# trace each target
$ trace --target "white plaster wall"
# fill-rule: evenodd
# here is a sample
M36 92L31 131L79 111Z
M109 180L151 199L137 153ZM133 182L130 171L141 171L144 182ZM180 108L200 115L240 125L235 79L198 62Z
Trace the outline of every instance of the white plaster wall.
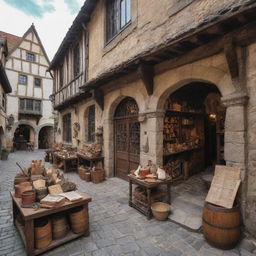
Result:
M13 114L16 120L18 117L18 98L16 97L7 97L7 115Z
M23 41L20 45L19 47L26 50L30 51L30 43L26 41Z
M53 80L47 79L43 79L42 84L43 84L43 88L44 98L50 99L49 98L49 97L53 92Z
M46 72L47 68L42 66L40 66L39 71L39 75L42 76L46 76Z
M28 86L24 85L18 85L18 95L22 96L26 96L26 87Z
M20 58L20 49L16 49L12 54L13 57Z
M44 65L48 65L46 58L44 56L40 56L39 60L40 64Z
M38 75L38 65L33 63L31 65L31 71L33 72L30 72L34 75Z
M6 73L7 75L12 88L12 92L11 95L15 95L17 92L18 76L18 72L13 71L9 70L6 70Z
M34 91L34 97L38 98L42 98L42 89L40 88L36 88L35 86Z
M39 53L40 51L40 47L37 45L32 43L32 51L35 52Z
M19 60L14 59L13 61L14 67L15 70L20 71L21 71L21 61Z
M22 71L26 73L29 73L30 71L30 64L27 62L23 61L22 64Z

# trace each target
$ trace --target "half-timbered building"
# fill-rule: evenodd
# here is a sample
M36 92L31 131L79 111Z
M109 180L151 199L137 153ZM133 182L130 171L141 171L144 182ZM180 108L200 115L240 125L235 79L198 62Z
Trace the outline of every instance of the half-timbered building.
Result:
M50 65L50 69L54 71L54 107L58 112L58 119L56 125L56 139L78 147L95 141L95 132L98 127L103 126L104 167L108 175L125 178L129 171L137 167L139 163L145 166L150 159L156 165L173 166L183 164L183 175L187 177L215 163L242 167L242 182L240 196L245 224L248 230L255 234L256 230L256 167L256 138L255 133L256 119L255 76L256 44L256 6L255 1L246 0L242 1L230 0L225 1L209 0L164 1L144 0L87 0L67 33ZM80 123L80 130L75 135L72 128L75 123ZM182 173L178 170L173 175L178 177Z
M28 148L47 148L53 143L53 126L54 122L52 105L49 97L52 93L53 89L53 80L49 72L47 72L50 63L48 58L34 25L32 25L26 32L22 38L5 32L0 32L0 35L4 36L9 44L10 48L6 64L6 72L12 88L12 93L7 96L7 114L11 124L8 129L7 140L7 146L11 148L24 150Z

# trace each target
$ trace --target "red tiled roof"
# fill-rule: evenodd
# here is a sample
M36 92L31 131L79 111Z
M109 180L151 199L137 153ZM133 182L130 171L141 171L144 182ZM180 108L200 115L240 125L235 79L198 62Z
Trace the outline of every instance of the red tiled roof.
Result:
M19 37L15 35L11 34L1 31L0 30L0 35L1 37L5 37L7 40L7 44L9 53L11 52L22 38L23 37Z

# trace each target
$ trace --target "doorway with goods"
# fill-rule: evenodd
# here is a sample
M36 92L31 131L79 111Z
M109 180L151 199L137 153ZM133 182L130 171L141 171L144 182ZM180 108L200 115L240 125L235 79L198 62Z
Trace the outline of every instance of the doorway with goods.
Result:
M115 176L123 179L127 180L127 176L131 170L135 169L138 167L140 160L140 124L138 120L139 109L137 104L135 100L130 97L125 97L119 104L116 109L114 117L114 137L115 159Z

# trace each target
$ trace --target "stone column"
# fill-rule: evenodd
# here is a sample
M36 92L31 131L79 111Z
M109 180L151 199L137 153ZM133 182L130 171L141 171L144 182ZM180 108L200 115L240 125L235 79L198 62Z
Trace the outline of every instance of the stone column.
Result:
M114 130L113 124L113 120L109 119L107 119L103 121L103 140L104 160L104 167L106 174L107 177L113 177L114 175L114 139L113 128Z
M146 165L148 162L148 160L151 160L154 164L158 165L162 165L163 163L163 121L165 113L165 111L164 110L160 110L156 112L144 113L145 119L141 124L141 148L140 161L142 165ZM147 152L145 151L146 147L145 148L147 142L148 144L148 150Z
M247 177L247 141L246 137L247 133L247 124L246 109L248 100L248 96L243 92L239 92L222 98L222 102L226 107L225 132L224 157L228 166L236 166L242 169L241 177L242 181L241 186L239 191L240 197L241 208L243 216L245 218L246 199Z

